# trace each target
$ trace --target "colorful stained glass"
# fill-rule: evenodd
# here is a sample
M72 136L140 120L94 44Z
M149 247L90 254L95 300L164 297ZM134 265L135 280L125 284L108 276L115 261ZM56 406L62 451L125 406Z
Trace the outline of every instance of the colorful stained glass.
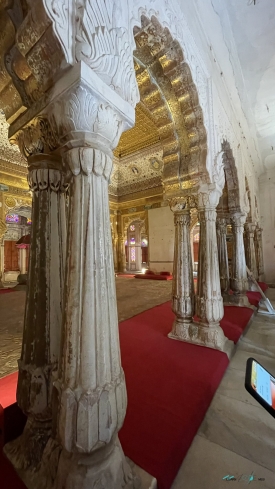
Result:
M14 214L7 214L6 217L6 222L11 223L18 223L20 219L19 216L20 215Z
M31 225L32 224L32 220L29 218L27 218L27 225Z
M132 247L131 250L131 262L135 262L135 247Z
M199 239L200 233L196 233L193 237L193 241L195 242L199 242Z
M135 225L130 225L130 231L135 231Z
M143 247L147 247L148 245L148 240L145 238L143 238L141 242L141 246Z

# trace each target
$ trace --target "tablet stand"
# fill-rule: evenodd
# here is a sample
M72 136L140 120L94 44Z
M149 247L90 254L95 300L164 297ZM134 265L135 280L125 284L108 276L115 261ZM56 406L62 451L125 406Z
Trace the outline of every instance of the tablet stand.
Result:
M253 290L256 291L260 292L260 293L262 297L261 301L259 303L259 307L258 312L259 314L268 315L275 315L275 310L272 305L270 301L266 296L257 282L253 275L251 271L246 267L247 271L248 279L253 285Z

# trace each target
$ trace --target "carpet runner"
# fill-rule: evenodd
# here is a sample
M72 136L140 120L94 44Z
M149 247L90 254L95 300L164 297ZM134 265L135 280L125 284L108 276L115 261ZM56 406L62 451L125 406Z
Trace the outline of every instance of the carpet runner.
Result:
M182 342L171 340L166 336L171 330L174 318L170 301L146 311L119 324L122 363L125 373L128 396L128 407L124 425L119 434L125 454L137 464L156 478L158 482L158 489L169 489L194 438L229 363L228 357L222 352ZM224 317L221 324L226 336L236 343L242 334L253 313L252 309L232 306L226 307ZM2 455L0 459L1 481L1 489L25 489L11 466ZM6 405L15 401L16 373L0 380L0 403ZM252 292L252 299L256 300L256 292Z

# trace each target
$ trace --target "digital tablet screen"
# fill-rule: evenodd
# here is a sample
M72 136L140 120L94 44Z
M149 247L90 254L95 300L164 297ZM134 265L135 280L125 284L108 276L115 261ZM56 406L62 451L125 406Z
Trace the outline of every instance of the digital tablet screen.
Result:
M252 361L251 376L251 386L264 401L268 403L271 407L275 409L275 378L268 372L258 363L254 360Z

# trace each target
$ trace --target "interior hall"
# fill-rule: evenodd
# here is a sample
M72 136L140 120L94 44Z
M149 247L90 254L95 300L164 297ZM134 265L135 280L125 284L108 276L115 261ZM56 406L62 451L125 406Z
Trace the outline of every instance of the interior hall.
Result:
M253 483L256 489L275 489L275 119L275 4L273 0L15 0L0 0L0 365L0 489L222 489L227 482Z

